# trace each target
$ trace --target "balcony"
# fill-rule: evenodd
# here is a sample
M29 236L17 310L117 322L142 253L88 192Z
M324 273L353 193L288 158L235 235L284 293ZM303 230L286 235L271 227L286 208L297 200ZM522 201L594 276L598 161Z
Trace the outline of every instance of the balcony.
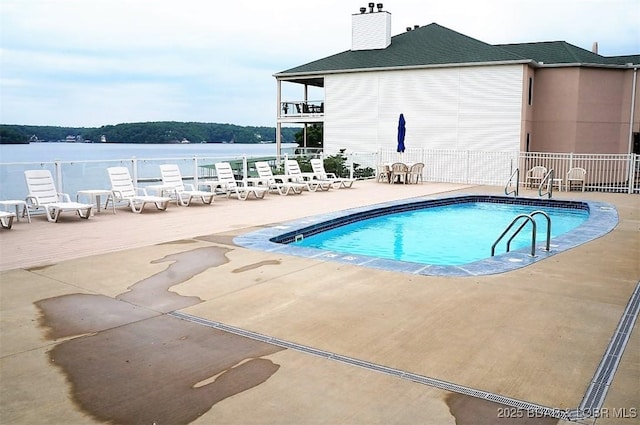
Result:
M324 119L324 101L310 101L285 101L280 103L279 122L302 123L322 122Z

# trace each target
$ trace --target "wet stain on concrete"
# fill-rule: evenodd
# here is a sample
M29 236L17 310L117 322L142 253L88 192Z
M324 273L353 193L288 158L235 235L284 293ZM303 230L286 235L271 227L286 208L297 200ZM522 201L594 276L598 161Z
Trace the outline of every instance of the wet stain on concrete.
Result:
M196 243L198 241L196 241L192 239L182 239L184 240L179 240L164 242L157 245L183 245Z
M50 264L48 265L37 266L25 269L26 270L31 272L34 271L36 271L45 270L53 265Z
M100 295L73 294L38 301L36 305L41 313L40 321L48 338L77 337L57 344L49 353L52 363L61 368L71 386L72 398L79 408L95 419L114 424L187 424L209 411L213 405L227 398L262 384L281 367L264 357L283 350L282 348L178 319L158 312L182 304L181 298L186 299L189 306L200 300L196 297L182 297L177 294L167 295L168 288L186 280L207 269L225 263L227 249L214 247L198 249L164 257L156 262L170 262L166 270L132 286L130 291L115 299ZM136 300L135 306L125 296Z
M554 425L558 423L558 419L549 417L543 417L535 412L530 412L490 401L457 393L451 393L446 396L445 400L452 415L455 417L456 425Z
M128 292L118 295L117 299L165 313L185 308L203 302L199 297L190 297L182 296L169 290L174 285L185 282L194 276L210 268L224 264L228 261L225 255L230 249L215 247L205 247L182 253L169 255L159 260L152 261L152 265L169 261L170 265L165 270L154 275L131 286Z
M233 240L238 235L232 234L216 234L212 235L207 235L198 237L197 239L208 242L217 243L224 245L233 246L237 246Z
M90 333L95 333L159 315L159 313L101 295L83 294L71 294L63 296L42 300L35 303L41 312L40 319L40 325L46 329L46 338L53 340Z
M232 269L232 273L240 273L251 270L256 269L263 266L270 265L278 265L282 263L278 260L266 260L260 262L241 267L233 270Z

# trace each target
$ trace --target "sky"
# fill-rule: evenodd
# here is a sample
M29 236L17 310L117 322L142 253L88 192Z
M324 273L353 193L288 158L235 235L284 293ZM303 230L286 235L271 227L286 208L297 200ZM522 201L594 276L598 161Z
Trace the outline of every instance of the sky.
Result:
M351 48L351 17L369 3L362 0L273 0L269 1L247 0L0 0L0 123L7 124L95 127L125 123L156 121L185 121L275 127L277 86L274 74ZM396 0L383 2L383 10L391 13L392 35L400 34L409 26L435 23L490 44L555 41L565 41L590 51L595 41L602 56L640 54L640 0L450 0L446 1ZM302 100L302 89L284 86L284 99Z

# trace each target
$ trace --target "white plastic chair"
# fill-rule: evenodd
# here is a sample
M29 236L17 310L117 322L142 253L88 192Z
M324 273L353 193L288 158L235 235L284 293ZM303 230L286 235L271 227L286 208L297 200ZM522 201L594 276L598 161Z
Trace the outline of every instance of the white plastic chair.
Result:
M189 206L193 198L199 198L203 204L211 205L213 201L216 193L198 190L191 184L184 184L180 170L177 164L162 164L160 167L163 186L169 186L173 187L174 196L175 196L177 204L183 206Z
M408 166L403 163L393 163L390 168L390 172L389 183L394 183L396 180L403 183L407 183L407 178L409 170Z
M322 159L315 158L310 160L313 172L316 178L320 180L326 180L331 181L333 185L337 185L338 188L351 188L353 184L356 180L355 178L344 178L338 177L333 173L327 173L324 167L324 163Z
M6 229L10 229L12 228L13 220L16 216L16 214L12 212L2 211L0 211L0 227Z
M535 166L526 172L526 176L525 183L525 187L533 188L533 185L536 184L539 186L547 173L547 168L543 166Z
M416 163L410 166L407 175L407 179L408 183L414 183L418 184L418 183L423 181L423 177L422 175L425 164L423 163Z
M377 181L379 182L381 181L389 183L390 172L390 169L388 165L378 165L377 168Z
M165 211L172 198L148 195L145 189L136 187L133 182L127 167L109 167L107 169L111 183L112 197L112 202L121 201L127 202L133 213L141 213L147 203L153 203L158 210Z
M301 171L299 164L296 160L286 160L285 167L289 181L305 184L305 189L311 192L315 192L318 190L327 191L332 188L333 182L328 180L313 179L313 173L308 173L306 174Z
M25 170L24 173L28 190L28 194L26 198L27 207L32 210L44 209L49 222L57 222L62 212L67 211L75 211L82 219L89 219L93 205L75 202L72 202L70 196L65 193L58 193L51 173L49 170L40 169L42 170Z
M302 183L292 182L288 181L286 175L275 176L268 162L264 161L256 161L255 166L258 176L258 181L266 185L267 188L271 191L276 191L281 195L285 196L290 193L301 194L306 187L306 185Z
M586 170L580 167L573 167L567 172L566 179L565 188L566 186L566 191L570 191L572 187L572 184L579 184L581 187L581 189L584 193L585 188L585 184Z
M268 192L268 188L262 187L245 185L243 181L236 181L231 165L227 162L219 162L214 165L215 167L218 181L221 187L225 192L228 198L232 193L236 195L239 200L246 200L252 193L256 199L263 199Z

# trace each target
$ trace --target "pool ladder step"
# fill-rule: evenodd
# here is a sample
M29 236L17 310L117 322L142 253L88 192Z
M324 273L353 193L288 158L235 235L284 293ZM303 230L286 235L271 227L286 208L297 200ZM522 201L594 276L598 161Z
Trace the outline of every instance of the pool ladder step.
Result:
M546 243L546 251L550 251L551 223L551 218L545 211L537 210L529 214L520 214L514 218L492 245L491 250L491 256L495 256L495 250L498 243L503 239L516 223L523 221L520 225L513 233L507 242L506 248L506 252L510 252L510 246L512 241L526 225L529 221L532 225L531 256L535 258L537 224L534 217L537 215L541 215L545 217L547 222Z

